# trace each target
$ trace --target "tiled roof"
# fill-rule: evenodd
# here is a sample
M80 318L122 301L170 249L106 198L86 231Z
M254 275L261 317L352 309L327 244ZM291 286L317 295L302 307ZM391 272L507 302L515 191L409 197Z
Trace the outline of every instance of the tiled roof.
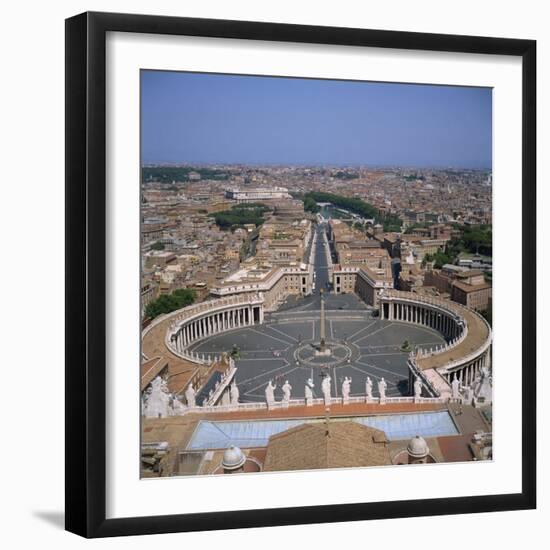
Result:
M328 432L326 424L304 424L271 437L268 446L264 467L264 471L303 470L326 468L375 466L391 464L391 460L384 432L352 422L329 423Z

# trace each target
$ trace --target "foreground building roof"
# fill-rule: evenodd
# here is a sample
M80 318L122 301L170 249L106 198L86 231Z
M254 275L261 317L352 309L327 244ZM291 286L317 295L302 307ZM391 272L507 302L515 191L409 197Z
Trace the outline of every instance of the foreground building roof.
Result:
M271 437L268 445L264 467L264 471L297 470L303 470L327 468L377 466L392 464L387 444L386 434L382 431L351 422L341 422L317 425L311 424L302 425Z

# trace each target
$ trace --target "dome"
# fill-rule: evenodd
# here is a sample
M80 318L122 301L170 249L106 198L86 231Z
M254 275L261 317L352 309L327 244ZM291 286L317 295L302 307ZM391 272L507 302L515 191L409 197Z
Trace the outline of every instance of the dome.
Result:
M232 445L225 451L223 456L222 463L223 468L227 470L234 470L238 469L243 466L246 461L246 457L240 448Z
M423 458L429 454L429 449L425 439L417 435L413 438L410 441L407 448L409 455L415 458Z

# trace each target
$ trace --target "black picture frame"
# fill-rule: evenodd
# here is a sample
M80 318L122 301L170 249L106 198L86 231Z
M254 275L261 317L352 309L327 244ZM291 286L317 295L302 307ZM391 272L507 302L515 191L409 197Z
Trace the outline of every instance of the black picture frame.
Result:
M84 13L66 20L66 442L66 529L84 537L99 537L314 523L531 509L536 507L536 395L533 390L536 368L536 41L527 40L265 23L105 13ZM523 110L522 131L522 211L523 215L522 284L522 489L521 493L453 498L301 507L106 519L106 238L106 98L106 34L110 31L307 43L519 56L522 61Z

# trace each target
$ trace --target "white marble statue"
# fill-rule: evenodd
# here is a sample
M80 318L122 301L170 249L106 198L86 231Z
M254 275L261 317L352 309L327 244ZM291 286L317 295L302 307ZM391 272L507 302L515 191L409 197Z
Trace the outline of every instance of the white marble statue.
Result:
M418 376L417 376L414 383L414 397L415 399L419 399L421 397L422 393L423 386L422 382Z
M383 377L382 377L378 383L378 389L380 396L380 401L385 401L386 397L386 393L387 385Z
M455 375L453 379L451 384L452 396L453 399L459 399L460 397L460 382L458 378L459 377Z
M149 397L152 392L152 388L150 384L142 394L141 401L141 412L142 416L147 416L147 405Z
M173 394L171 409L172 407L172 415L177 416L184 414L185 410L185 407L181 401L174 395Z
M188 407L195 407L196 405L196 393L192 383L190 383L185 392L185 396L187 403Z
M269 380L268 384L265 389L265 392L266 400L268 407L272 405L275 401L274 393L275 387L275 386L272 382L272 380Z
M288 380L286 380L284 385L282 386L283 394L283 402L288 404L289 403L291 394L292 386L290 385Z
M230 393L231 401L231 405L238 405L239 401L239 390L237 385L234 381L231 386Z
M312 405L313 395L313 390L312 392L314 385L313 381L310 377L305 384L304 393L305 397L306 405Z
M474 397L476 403L488 404L492 402L492 382L491 378L490 369L486 367L482 367L479 379L474 387L473 391Z
M331 403L331 377L327 374L323 379L321 386L324 399L325 405L330 405Z
M372 399L373 397L372 393L373 387L373 383L370 377L367 377L366 384L366 396L367 400Z
M165 381L158 375L151 383L150 388L151 388L150 392L147 392L144 407L144 415L149 418L158 417L165 417L169 416L171 412L170 407L170 398Z
M344 404L349 402L350 391L351 381L351 376L349 379L346 375L342 384L342 394Z
M465 386L464 388L463 386L464 398L464 403L468 405L471 405L473 397L473 391L471 387L469 386Z
M228 388L225 388L223 392L222 392L220 404L222 405L220 406L229 406L230 404L230 393L228 390Z

